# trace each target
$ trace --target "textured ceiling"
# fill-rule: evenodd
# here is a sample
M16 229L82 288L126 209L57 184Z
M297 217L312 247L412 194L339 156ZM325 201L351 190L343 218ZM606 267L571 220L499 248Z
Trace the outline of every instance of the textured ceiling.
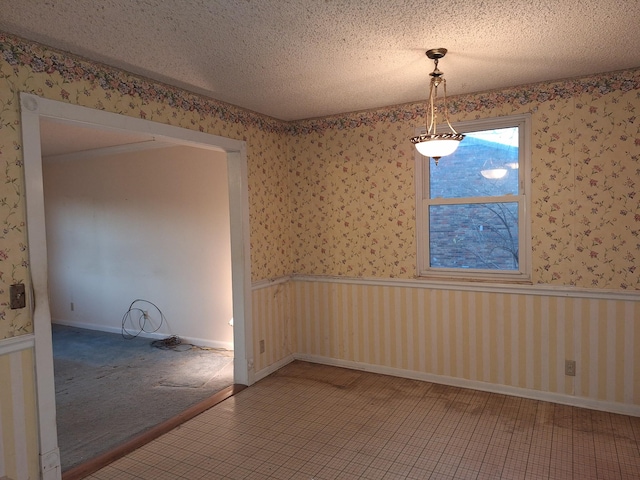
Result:
M445 74L449 94L476 92L549 80L555 80L640 66L640 0L446 0L139 0L0 0L0 30L45 44L283 120L302 119L422 100L427 97L428 75L434 64L423 54L428 48L444 47L450 50L439 66Z

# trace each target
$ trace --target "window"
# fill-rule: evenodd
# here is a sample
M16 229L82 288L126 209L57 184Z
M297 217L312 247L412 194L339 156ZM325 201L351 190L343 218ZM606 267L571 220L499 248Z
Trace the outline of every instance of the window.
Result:
M418 253L418 274L422 276L513 281L530 279L529 207L530 115L520 115L458 123L453 127L466 136L455 153L440 159L437 166L433 159L416 154Z

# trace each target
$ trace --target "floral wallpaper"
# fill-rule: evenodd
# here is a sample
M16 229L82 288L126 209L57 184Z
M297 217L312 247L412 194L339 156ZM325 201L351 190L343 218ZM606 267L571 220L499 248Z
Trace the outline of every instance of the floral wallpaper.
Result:
M291 198L295 232L293 249L294 271L300 274L341 275L355 277L410 277L415 269L415 196L413 180L414 171L412 145L404 141L404 128L384 122L373 122L352 128L326 129L324 133L313 132L294 137L291 150L292 190Z
M251 267L253 280L282 276L291 273L289 237L290 215L289 207L287 133L286 123L175 88L128 74L113 68L81 59L0 32L0 163L4 169L4 180L0 189L0 300L0 339L32 332L31 315L25 310L10 310L8 306L8 289L11 284L21 282L28 284L28 256L25 222L24 174L22 164L19 92L27 92L51 99L146 119L231 138L246 141L249 174L250 206Z
M486 93L453 97L450 106L452 122L530 112L532 116L532 196L531 201L533 283L619 290L640 289L640 274L635 265L640 253L640 199L635 195L640 181L640 123L635 110L640 107L640 69L575 80L534 85ZM416 274L415 214L413 149L408 139L423 122L424 109L421 103L301 122L291 125L291 154L294 272L304 274L320 274L388 278L413 278Z
M30 314L8 309L8 286L16 282L29 282L19 108L19 92L23 91L49 98L246 141L249 167L249 189L252 281L293 274L412 279L416 273L414 154L408 139L424 121L424 105L417 103L319 119L286 123L261 115L0 33L0 160L5 175L0 198L0 339L31 332ZM635 267L640 251L640 197L635 196L640 179L640 126L635 108L640 108L640 69L450 98L452 121L530 112L533 120L532 177L533 194L531 199L533 283L619 290L640 289L640 271Z

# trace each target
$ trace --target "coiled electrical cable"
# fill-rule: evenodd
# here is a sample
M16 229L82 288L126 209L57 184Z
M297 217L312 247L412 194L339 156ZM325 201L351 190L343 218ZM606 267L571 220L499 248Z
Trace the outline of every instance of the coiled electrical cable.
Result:
M166 318L158 306L151 302L143 299L136 299L130 304L129 308L122 318L122 328L121 332L124 339L132 339L137 337L144 332L145 333L154 333L158 331L166 321ZM148 314L148 309L146 310L135 304L143 303L152 306L157 312L160 319L159 325L155 328L149 328L151 315ZM137 322L137 328L135 325Z

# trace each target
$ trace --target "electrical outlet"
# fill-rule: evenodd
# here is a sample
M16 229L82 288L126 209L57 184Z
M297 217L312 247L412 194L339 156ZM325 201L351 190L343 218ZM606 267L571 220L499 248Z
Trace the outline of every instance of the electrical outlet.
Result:
M75 302L70 302L70 311L72 311L73 312L75 308L74 303Z
M261 354L265 352L265 342L264 340L260 340L259 345L259 350Z
M565 360L565 375L568 376L575 376L576 374L576 361L574 360Z
M10 286L10 309L18 309L25 308L26 304L25 285L23 284L14 284Z

